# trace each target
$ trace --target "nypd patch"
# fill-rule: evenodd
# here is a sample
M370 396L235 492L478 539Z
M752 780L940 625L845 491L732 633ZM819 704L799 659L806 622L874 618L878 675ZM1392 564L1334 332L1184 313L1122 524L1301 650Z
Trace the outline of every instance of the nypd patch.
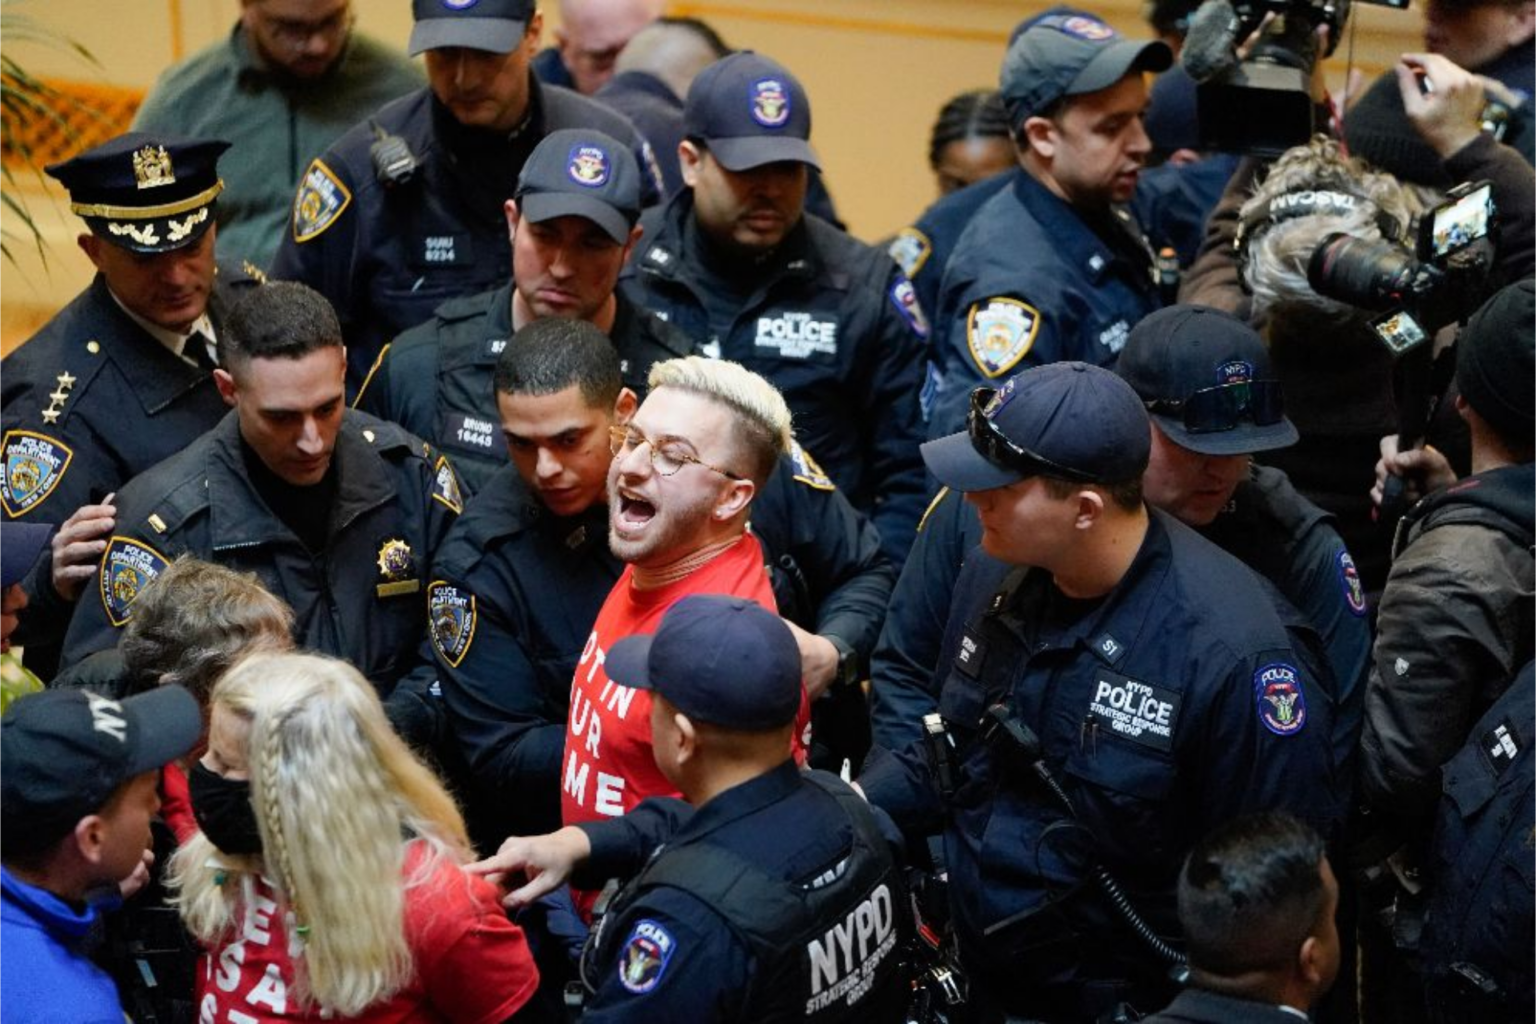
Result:
M765 127L772 128L782 127L788 121L790 114L790 99L788 91L782 81L774 78L768 78L755 81L750 88L751 115L756 122Z
M457 476L446 456L440 454L434 468L434 477L432 489L432 497L447 507L457 515L462 513L464 504L461 487Z
M1182 699L1179 693L1101 669L1096 676L1094 693L1088 709L1088 715L1099 721L1114 734L1141 745L1164 752L1171 752ZM1113 639L1106 637L1107 643L1119 647Z
M1243 360L1230 360L1219 365L1216 369L1216 385L1222 385L1249 382L1254 379L1254 367L1250 362Z
M1254 676L1254 689L1256 706L1260 719L1267 729L1276 735L1287 736L1299 732L1305 724L1307 715L1304 693L1298 671L1293 666L1283 663L1271 663L1258 670Z
M317 237L330 227L350 203L352 197L350 192L330 168L319 158L312 161L303 178L294 201L292 230L295 242L304 243Z
M914 287L906 277L900 277L891 288L890 297L898 312L919 337L925 339L930 336L930 326L919 303Z
M899 267L907 278L915 278L932 252L932 243L924 233L912 227L902 228L888 246L888 254Z
M789 454L794 470L794 479L816 489L830 491L835 490L835 484L824 472L806 450L796 441L792 441Z
M637 922L624 944L618 962L619 979L624 988L635 994L643 994L652 991L660 981L676 947L675 939L663 925L652 919L642 919Z
M599 188L609 181L611 164L607 153L600 147L592 145L578 145L569 151L567 171L569 178L579 185L590 188Z
M1003 297L995 297L972 304L967 317L967 343L976 365L987 378L997 378L1018 364L1031 349L1039 329L1040 315L1037 309L1019 300Z
M477 622L476 598L443 581L433 581L428 588L428 607L432 641L439 656L451 667L458 667L468 652L473 639Z
M1367 603L1361 580L1355 562L1347 550L1341 549L1337 556L1337 564L1346 604L1352 614L1358 617L1365 616L1367 609Z
M165 556L142 542L125 536L113 535L102 557L99 573L101 599L109 620L114 627L121 627L131 619L131 605L148 585L152 583L169 564Z
M1110 27L1096 18L1075 15L1067 17L1060 22L1059 27L1061 31L1078 38L1090 41L1101 41L1113 37L1114 33Z
M61 481L73 457L71 448L54 439L31 431L13 430L5 433L0 448L3 452L4 466L3 484L0 488L0 503L9 517L16 518L25 515L45 500Z

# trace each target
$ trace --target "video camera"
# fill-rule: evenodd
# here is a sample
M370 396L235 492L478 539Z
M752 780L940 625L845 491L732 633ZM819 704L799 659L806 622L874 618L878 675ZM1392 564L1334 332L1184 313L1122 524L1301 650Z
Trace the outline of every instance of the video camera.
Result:
M1317 294L1379 314L1370 323L1379 340L1399 356L1430 340L1438 329L1468 317L1487 298L1494 259L1489 234L1497 215L1490 181L1461 184L1421 219L1415 254L1392 241L1360 239L1340 232L1327 235L1315 249L1308 263L1308 281Z
M1318 57L1316 28L1327 25L1330 54L1349 15L1351 0L1206 0L1191 18L1181 57L1184 68L1197 84L1197 108L1201 146L1206 149L1272 157L1308 140L1314 133L1314 103L1310 93L1310 79ZM1258 29L1268 13L1276 16L1240 61L1237 48Z

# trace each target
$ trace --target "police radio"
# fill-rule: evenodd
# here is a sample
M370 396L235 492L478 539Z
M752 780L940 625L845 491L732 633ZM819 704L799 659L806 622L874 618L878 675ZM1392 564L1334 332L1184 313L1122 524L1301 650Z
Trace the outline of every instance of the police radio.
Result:
M371 118L369 124L376 138L370 146L369 153L376 179L388 189L408 184L415 178L420 163L404 139L398 135L387 132Z

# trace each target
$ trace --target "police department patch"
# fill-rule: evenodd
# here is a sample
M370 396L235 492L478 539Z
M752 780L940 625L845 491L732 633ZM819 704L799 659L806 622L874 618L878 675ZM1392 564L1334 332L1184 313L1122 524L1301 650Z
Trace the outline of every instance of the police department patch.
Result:
M600 187L609 181L611 164L608 155L601 147L590 145L579 145L570 149L567 172L570 178L579 185L591 188Z
M789 120L790 110L790 100L788 92L781 80L771 78L759 80L751 85L751 117L764 127L775 128L781 127Z
M101 598L109 620L114 627L121 627L131 619L131 605L148 585L152 583L169 564L162 554L140 541L115 534L110 540L101 562L99 576Z
M434 470L432 497L447 507L457 515L463 512L463 503L462 490L456 474L446 456L439 455Z
M794 468L793 478L816 489L830 491L835 490L835 484L824 472L806 450L796 441L792 441L789 455Z
M898 312L920 338L926 339L930 333L930 327L918 300L914 287L906 277L900 277L891 289L890 297Z
M1064 19L1059 26L1062 31L1079 38L1091 41L1100 41L1111 38L1115 33L1109 26L1095 18L1080 16L1071 16Z
M1088 713L1116 735L1163 752L1171 752L1182 698L1177 692L1101 669L1095 676L1095 686ZM1108 644L1119 647L1113 639L1106 637Z
M335 174L324 162L316 158L306 171L294 201L293 212L293 234L295 242L303 243L317 237L330 227L349 204L352 197L349 191Z
M1286 736L1299 732L1306 722L1307 712L1303 690L1298 671L1286 663L1273 663L1258 670L1254 677L1255 700L1259 716L1265 727L1277 735Z
M1254 376L1254 369L1252 364L1244 360L1232 360L1220 364L1216 369L1216 385L1222 385L1252 381Z
M640 919L633 928L620 953L618 967L619 979L627 991L637 994L644 994L654 989L659 982L676 947L675 940L664 926L652 919Z
M72 450L60 442L41 434L23 430L13 430L5 433L3 440L4 478L0 493L0 503L9 517L16 518L25 515L47 498L62 479L73 457Z
M997 297L974 303L970 308L967 319L967 340L970 351L978 367L987 378L996 378L1014 367L1030 350L1039 328L1040 314L1034 307L1013 298Z
M432 641L440 657L451 667L459 666L471 646L477 621L476 598L443 581L434 581L428 588L428 607Z
M932 244L926 235L915 228L909 227L902 229L888 246L888 254L897 264L907 278L915 278L932 252Z
M1348 551L1341 549L1336 559L1347 605L1351 613L1358 617L1365 615L1368 607L1362 584L1355 562Z

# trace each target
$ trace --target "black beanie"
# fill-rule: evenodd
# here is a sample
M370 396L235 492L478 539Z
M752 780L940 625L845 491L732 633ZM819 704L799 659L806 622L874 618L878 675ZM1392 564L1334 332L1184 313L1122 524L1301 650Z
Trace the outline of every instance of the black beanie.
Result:
M1536 432L1536 281L1526 279L1501 289L1473 315L1458 338L1456 376L1459 392L1474 411L1508 439L1529 441Z

